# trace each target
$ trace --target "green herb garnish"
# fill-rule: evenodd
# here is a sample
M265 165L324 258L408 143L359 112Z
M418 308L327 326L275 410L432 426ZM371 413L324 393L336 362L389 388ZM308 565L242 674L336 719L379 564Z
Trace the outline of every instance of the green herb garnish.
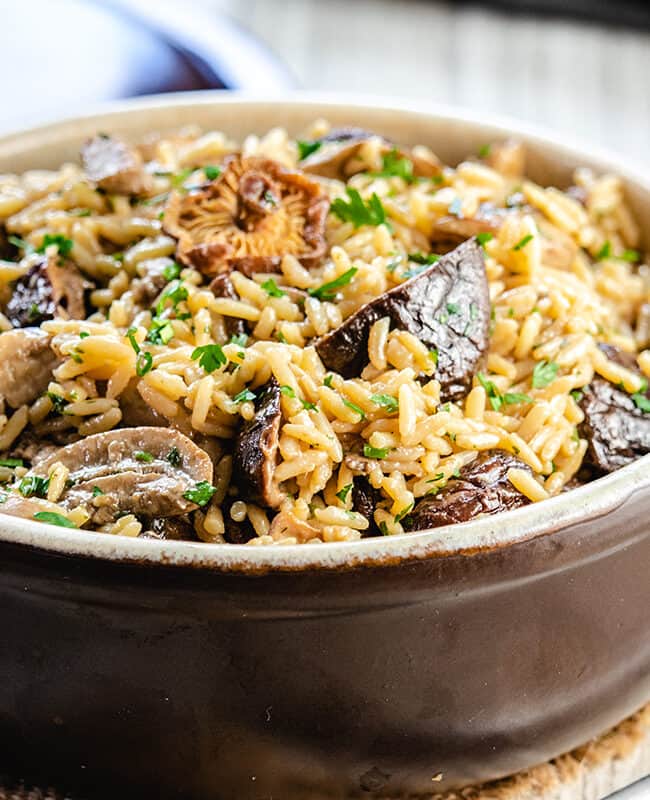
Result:
M288 385L281 385L280 388L280 392L285 396L292 398L296 397L294 389Z
M489 232L484 232L477 234L476 239L479 245L481 245L485 250L485 245L494 238L493 234Z
M394 522L397 523L401 522L414 508L414 503L412 503L401 511L396 514L394 518Z
M154 457L151 453L144 451L138 451L134 453L134 458L138 461L144 463L150 463L154 461Z
M365 457L376 459L384 459L387 455L390 448L376 448L371 446L367 444L364 444L363 452Z
M644 413L650 413L650 400L644 393L638 392L631 395L631 398L637 408Z
M320 286L321 287L313 288L308 290L310 296L315 297L323 301L332 301L336 296L337 290L344 286L349 284L354 276L358 271L357 267L352 267L335 279Z
M353 483L349 483L336 493L336 497L340 499L344 503L346 502L348 494L349 494L353 487Z
M236 403L241 403L250 401L254 401L256 398L256 394L248 389L241 390L241 392L234 396L233 401Z
M194 488L187 491L183 494L184 498L202 507L208 504L216 491L216 487L205 481L201 481L195 484Z
M9 458L5 459L0 459L0 466L10 468L23 467L24 463L23 459L15 458Z
M489 157L491 152L491 144L484 144L479 148L478 153L479 158L484 159Z
M521 239L518 243L513 246L512 251L520 251L534 238L532 234L528 234Z
M168 282L170 282L179 278L181 271L181 267L177 262L173 262L167 265L163 270L163 275Z
M611 257L612 251L611 242L607 239L601 248L596 255L596 260L600 261Z
M206 373L210 374L222 366L226 365L228 360L222 348L219 344L209 344L195 348L191 355L192 360L199 360L199 365L203 368Z
M211 165L206 166L202 167L204 173L206 177L210 182L216 179L221 175L222 171L220 167Z
M280 297L286 295L286 292L278 287L274 279L270 278L261 284L261 288L265 290L269 296L274 297Z
M58 250L58 254L63 257L68 256L73 247L74 241L60 234L46 234L43 239L41 246L35 251L39 253L44 253L47 248L51 246L56 246Z
M143 351L138 356L136 360L136 374L140 377L142 377L150 371L152 367L153 362L153 358L151 353Z
M400 155L397 149L393 148L390 152L382 156L382 170L372 174L376 177L397 177L401 178L407 183L413 183L416 179L413 173L413 162L409 159Z
M230 343L237 345L241 347L246 347L248 340L248 335L244 333L238 334L231 336Z
M344 405L350 409L354 412L359 415L360 419L362 420L366 418L365 412L357 405L346 398L342 398Z
M341 198L335 199L331 204L331 211L344 222L351 222L357 228L364 225L377 226L387 222L384 208L377 194L373 193L370 199L366 203L361 197L357 190L347 187L346 192L349 198L347 202Z
M436 263L440 259L440 255L432 253L426 255L419 252L408 253L408 260L415 263L423 265L430 265Z
M22 478L22 479L18 487L19 492L25 497L30 497L34 496L42 498L46 497L49 485L49 479L33 475L29 475Z
M296 144L298 148L299 154L299 160L302 161L315 152L322 146L322 142L317 140L315 141L311 141L297 140Z
M394 413L398 411L399 407L398 399L391 395L387 394L373 394L370 399L375 404L385 409L389 413Z
M536 365L533 371L532 382L532 386L537 389L546 387L549 384L556 378L559 368L557 364L553 362L540 361Z
M55 525L61 527L76 529L77 527L74 523L59 513L47 511L40 511L42 512L37 512L33 515L33 519L42 522Z
M92 492L92 496L94 497L98 497L99 496L104 495L103 489L102 491L101 488L97 486L93 486Z
M181 464L182 458L179 450L177 446L172 446L167 454L166 459L172 466L177 467Z

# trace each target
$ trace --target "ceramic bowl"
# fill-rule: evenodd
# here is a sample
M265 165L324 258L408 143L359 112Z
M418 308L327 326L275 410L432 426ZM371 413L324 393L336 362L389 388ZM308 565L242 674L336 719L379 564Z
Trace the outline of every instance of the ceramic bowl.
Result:
M647 457L612 475L537 505L453 527L351 543L258 548L130 539L62 529L0 515L0 772L94 797L112 796L234 800L287 800L424 794L503 776L544 761L591 739L650 700L650 462ZM0 171L18 172L76 159L83 139L100 130L132 137L193 123L226 131L236 137L282 125L295 134L316 117L372 129L406 144L425 143L452 164L487 142L515 135L528 143L529 174L537 181L566 186L575 165L615 171L624 177L629 200L646 230L650 230L650 181L642 172L585 146L574 145L516 123L446 109L353 98L292 97L273 101L217 94L192 94L132 101L80 119L56 123L0 139Z

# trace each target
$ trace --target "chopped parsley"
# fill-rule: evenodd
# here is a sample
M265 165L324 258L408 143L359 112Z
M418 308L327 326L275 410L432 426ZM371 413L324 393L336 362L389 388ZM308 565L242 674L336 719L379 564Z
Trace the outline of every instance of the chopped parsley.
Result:
M578 390L574 390L570 392L571 396L576 403L579 403L583 396L583 392Z
M322 142L317 140L315 141L311 141L297 140L296 145L297 143L299 154L299 160L301 161L305 159L318 150L322 146Z
M346 407L350 409L354 412L359 415L360 419L363 420L366 418L365 412L357 405L346 398L343 398L343 402Z
M526 247L527 244L534 238L532 234L528 234L522 238L518 243L513 246L512 251L519 251Z
M379 525L379 527L380 531L383 536L387 536L390 535L390 530L389 532L387 524L385 521L381 521Z
M284 344L288 344L286 337L282 331L277 331L276 333L276 337L280 342Z
M429 350L429 356L430 358L437 367L438 364L438 358L439 358L437 349L433 348Z
M631 395L631 398L635 405L641 412L646 413L650 413L650 400L643 392L638 392Z
M170 300L174 309L177 307L180 302L187 300L188 296L188 291L181 280L173 280L165 290L156 306L156 312L159 317L161 315L165 307L167 300Z
M353 487L353 483L349 483L336 493L336 497L341 500L341 502L345 503L349 494Z
M10 468L23 467L24 465L23 459L15 458L9 458L5 459L0 459L0 466Z
M153 344L162 344L166 345L174 336L174 331L173 326L170 320L154 317L151 325L147 333L147 341Z
M82 339L88 338L90 335L90 333L85 331L81 331L79 334L79 338Z
M98 486L93 486L92 493L92 497L96 497L100 496L104 494L103 490Z
M612 254L612 249L610 240L606 240L596 255L596 260L599 261L609 258Z
M241 347L246 347L248 340L248 335L244 333L238 334L232 336L229 343L237 345Z
M181 271L181 267L177 262L173 262L167 265L163 270L163 275L166 280L170 282L179 278Z
M376 177L397 177L401 178L407 183L413 183L416 179L413 173L413 164L411 160L400 155L397 149L393 148L390 152L382 156L382 167L381 171L372 174Z
M49 391L45 393L52 403L53 409L56 413L63 413L63 411L68 402L64 397L53 392Z
M199 365L203 368L205 372L209 374L227 364L228 360L222 348L219 344L209 344L195 348L191 355L192 360L199 360Z
M244 389L236 395L232 400L236 403L241 403L250 401L254 401L256 398L256 394L248 389Z
M74 244L72 240L60 234L46 234L43 239L41 246L35 251L38 253L44 253L47 248L51 246L56 246L60 256L65 257L71 252Z
M376 459L382 459L386 457L388 453L390 448L376 448L371 446L367 444L364 444L363 453L365 457Z
M138 377L142 377L150 371L152 367L153 362L153 358L151 353L143 351L138 356L136 362L136 373Z
M448 302L446 305L447 310L449 314L458 314L460 311L460 306L456 303L452 303Z
M49 479L40 477L35 475L30 475L23 478L18 486L19 492L25 497L30 497L34 496L42 498L46 497L49 485Z
M357 228L364 225L377 226L387 222L384 208L377 194L373 193L370 199L366 203L361 197L357 190L347 187L346 192L349 198L347 202L341 198L335 199L331 205L331 211L344 222L351 222Z
M332 301L336 296L337 290L349 284L358 271L357 267L352 267L338 277L316 288L309 289L309 295L323 301Z
M208 180L212 181L216 179L221 175L222 171L220 167L211 165L207 165L202 168L205 175Z
M489 232L484 232L477 234L476 239L479 245L481 245L484 249L486 244L494 238L493 234Z
M385 409L389 413L394 413L398 411L399 407L398 399L391 395L387 394L373 394L370 399L375 404Z
M489 157L491 152L491 144L484 144L479 148L478 153L479 158L484 159Z
M639 252L635 250L631 249L626 249L618 258L624 261L631 263L635 263L639 261L641 257Z
M302 405L305 410L316 410L317 408L316 404L302 399L300 399L300 401Z
M394 523L399 523L412 511L414 507L414 503L412 503L394 516Z
M419 252L416 252L408 254L408 260L415 263L423 265L430 265L436 263L440 259L440 255L431 253L426 255Z
M176 467L180 466L182 459L180 452L177 446L173 445L170 449L166 457L166 459L172 466Z
M500 411L503 406L520 403L528 403L533 402L531 397L522 393L509 393L501 394L498 390L495 384L482 373L478 373L477 376L479 382L486 392L492 407L494 411Z
M77 527L74 523L61 514L55 512L45 511L40 511L33 514L33 519L42 522L55 525L61 527L77 529Z
M285 396L292 398L296 397L294 389L288 385L281 385L280 388L280 392Z
M326 387L331 388L334 375L331 373L327 375L326 375L323 381L323 383Z
M287 294L286 292L278 287L274 279L270 278L261 284L261 288L265 290L268 295L272 297L281 297Z
M40 309L37 303L31 303L30 307L28 311L28 318L30 322L33 322L39 318L41 313Z
M144 463L150 463L154 461L154 457L151 453L144 451L138 451L134 453L134 458L138 461Z
M556 378L559 368L557 364L553 362L540 361L536 365L533 371L532 382L532 386L537 389L546 387L548 385Z
M205 481L201 481L195 484L194 488L187 491L183 494L184 498L202 507L208 504L216 491L216 487Z

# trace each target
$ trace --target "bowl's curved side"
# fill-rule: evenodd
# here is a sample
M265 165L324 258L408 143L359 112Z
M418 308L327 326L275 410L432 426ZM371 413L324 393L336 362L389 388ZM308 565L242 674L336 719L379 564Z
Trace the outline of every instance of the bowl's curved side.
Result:
M439 106L382 98L326 96L299 93L271 100L242 95L207 92L144 98L104 107L85 117L56 123L0 138L0 171L20 172L34 167L53 168L67 160L76 160L83 140L100 130L111 130L136 140L152 130L166 131L192 122L204 128L219 128L238 138L252 132L262 133L279 124L295 135L317 117L328 117L334 125L357 124L379 131L401 142L429 144L446 162L454 163L479 149L485 142L514 135L528 142L530 176L535 180L567 185L575 165L585 165L600 171L614 170L623 176L631 204L646 230L650 231L650 180L642 171L623 165L609 155L579 144L572 144L530 126L495 116ZM62 552L74 552L96 558L164 563L191 563L200 567L255 571L284 569L297 570L312 566L343 567L475 549L479 547L504 546L514 541L558 529L573 522L579 514L600 514L616 506L632 491L650 491L650 477L646 460L630 466L624 476L612 475L575 493L552 499L539 506L489 521L479 520L452 532L448 529L358 543L274 548L213 547L183 542L148 542L65 531L56 527L0 517L0 540L20 542Z
M508 547L347 571L316 569L255 575L84 559L0 542L0 628L7 632L0 662L0 740L4 769L28 779L57 782L62 789L100 796L143 796L245 800L270 796L293 800L308 796L348 797L372 788L390 797L489 780L544 761L591 739L645 703L650 696L650 584L646 574L650 556L649 497L637 493L614 512Z

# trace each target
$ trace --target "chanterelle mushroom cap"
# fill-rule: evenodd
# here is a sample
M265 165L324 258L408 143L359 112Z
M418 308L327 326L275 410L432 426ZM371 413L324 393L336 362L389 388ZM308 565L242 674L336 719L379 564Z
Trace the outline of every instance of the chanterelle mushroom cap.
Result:
M181 262L193 266L209 276L235 269L248 273L277 270L283 256L292 254L308 267L318 262L326 253L324 230L330 200L318 184L300 172L291 172L273 160L259 157L244 158L234 155L226 159L221 176L203 188L185 195L172 191L166 206L163 223L165 231L178 240L177 257Z

